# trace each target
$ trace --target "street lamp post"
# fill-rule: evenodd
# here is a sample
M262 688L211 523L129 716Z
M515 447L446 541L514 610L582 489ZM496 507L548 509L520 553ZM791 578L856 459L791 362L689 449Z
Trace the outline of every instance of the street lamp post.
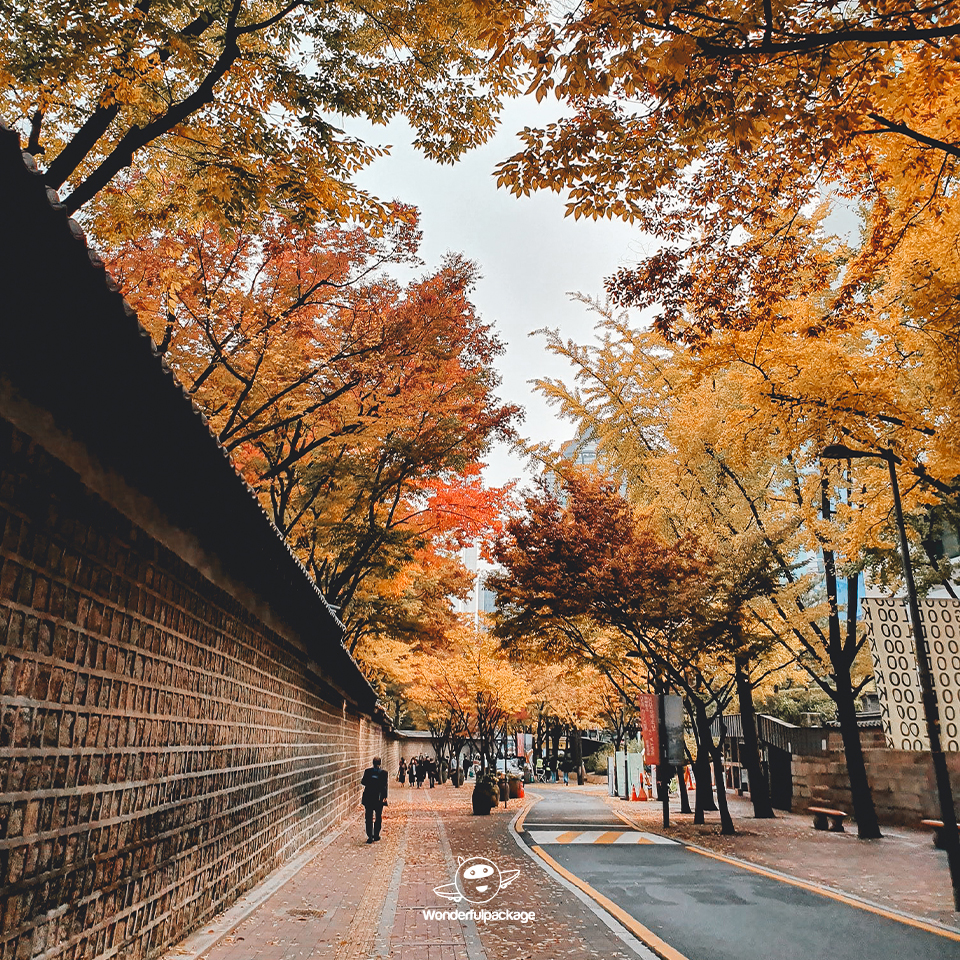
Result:
M941 741L939 712L924 635L910 557L895 466L898 460L892 450L874 451L858 451L839 444L826 446L820 456L825 459L848 459L869 458L884 459L888 465L901 550L904 575L907 592L925 719L936 783L941 817L944 825L943 835L953 889L955 909L960 910L960 840L949 773Z

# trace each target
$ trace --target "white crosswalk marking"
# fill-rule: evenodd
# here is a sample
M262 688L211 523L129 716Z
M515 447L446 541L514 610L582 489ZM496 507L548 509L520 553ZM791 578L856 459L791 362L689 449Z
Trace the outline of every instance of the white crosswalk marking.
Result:
M528 831L533 842L541 845L552 844L676 844L676 841L655 834L629 830L610 830L606 831L592 830L539 830L533 827Z

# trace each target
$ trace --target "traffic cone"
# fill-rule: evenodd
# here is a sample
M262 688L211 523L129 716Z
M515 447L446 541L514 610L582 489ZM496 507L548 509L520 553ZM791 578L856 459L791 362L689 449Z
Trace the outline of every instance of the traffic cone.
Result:
M524 787L522 782L521 781L519 788L519 798L522 799L524 798Z
M641 785L638 792L637 797L638 801L644 801L648 800L648 796L643 786Z
M637 789L635 784L633 787L631 799L633 801L638 801L639 799L638 795L637 794Z

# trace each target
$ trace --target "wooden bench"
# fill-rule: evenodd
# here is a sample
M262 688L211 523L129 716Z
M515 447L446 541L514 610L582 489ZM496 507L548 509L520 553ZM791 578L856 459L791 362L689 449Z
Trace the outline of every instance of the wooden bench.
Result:
M813 816L813 825L816 830L828 830L831 832L845 832L843 822L848 815L846 812L835 809L816 806L812 806L807 809Z
M934 831L933 841L934 845L937 849L946 849L944 831L944 823L940 820L927 819L921 821L921 825L930 828Z

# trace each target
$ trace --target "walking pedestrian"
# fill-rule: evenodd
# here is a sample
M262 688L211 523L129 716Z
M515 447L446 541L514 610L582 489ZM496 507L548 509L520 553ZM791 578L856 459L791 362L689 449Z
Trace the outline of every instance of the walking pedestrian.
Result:
M428 758L427 763L427 776L429 780L429 787L434 788L437 774L437 768L435 760L432 758Z
M417 776L418 771L417 758L413 757L408 766L408 781L410 786L413 786Z
M365 809L365 822L367 838L366 842L369 844L380 840L383 807L387 805L388 779L386 771L381 769L381 757L373 757L372 766L365 770L361 782L363 789L361 803Z
M398 781L402 787L405 783L407 771L406 762L404 758L401 758L398 774Z
M417 769L417 787L422 788L423 783L426 778L427 772L427 765L426 760L422 755L419 759Z

